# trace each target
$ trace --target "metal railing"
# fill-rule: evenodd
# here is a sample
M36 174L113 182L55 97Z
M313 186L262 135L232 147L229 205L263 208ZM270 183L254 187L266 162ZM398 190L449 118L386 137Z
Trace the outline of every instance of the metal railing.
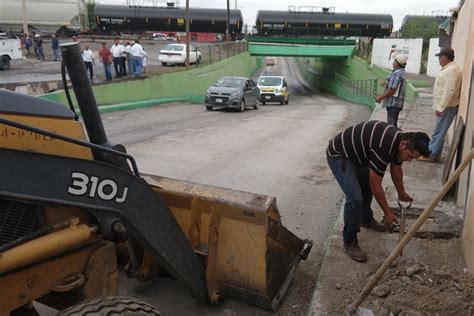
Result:
M377 79L369 79L351 80L346 78L338 73L334 73L334 77L335 81L342 89L348 93L358 95L375 98L377 94Z
M197 47L202 55L202 59L199 65L209 65L227 58L229 58L248 51L247 42L225 42L221 43L199 46Z

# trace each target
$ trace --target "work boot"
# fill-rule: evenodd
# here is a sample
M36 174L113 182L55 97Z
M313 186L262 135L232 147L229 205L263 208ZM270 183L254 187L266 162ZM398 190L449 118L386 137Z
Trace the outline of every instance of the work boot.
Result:
M361 223L360 226L368 229L380 232L384 232L386 231L386 227L384 224L377 222L373 217L369 223Z
M353 260L359 262L366 262L367 260L366 254L364 253L360 247L359 247L357 242L353 242L355 243L347 243L349 244L344 243L344 250L347 255Z

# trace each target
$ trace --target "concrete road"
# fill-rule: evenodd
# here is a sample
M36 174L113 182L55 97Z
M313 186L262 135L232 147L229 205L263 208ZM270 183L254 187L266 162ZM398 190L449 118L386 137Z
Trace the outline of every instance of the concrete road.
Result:
M263 105L257 110L247 110L243 113L221 110L208 112L203 105L177 104L162 105L149 109L105 114L103 118L110 140L125 144L129 152L136 158L141 172L275 196L282 215L282 223L300 237L314 240L315 244L308 260L301 263L278 313L282 315L301 315L305 313L316 282L326 241L340 210L339 202L342 194L327 166L325 158L325 148L329 139L344 127L367 119L371 113L367 107L349 103L313 90L304 80L294 60L277 58L272 71L286 76L290 89L290 105ZM120 294L136 296L158 307L164 315L259 315L267 312L229 299L217 307L197 302L175 281L170 279L161 279L144 284L122 276Z

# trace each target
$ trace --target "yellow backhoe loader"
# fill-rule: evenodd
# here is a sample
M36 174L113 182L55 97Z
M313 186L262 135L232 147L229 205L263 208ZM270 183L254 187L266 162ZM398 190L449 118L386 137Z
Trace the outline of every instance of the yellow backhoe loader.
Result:
M311 241L300 239L283 227L274 197L243 192L140 173L133 157L127 154L124 146L110 143L107 139L93 93L81 57L79 43L61 45L63 81L68 71L84 125L80 122L70 101L70 109L59 103L0 90L0 290L0 315L35 315L35 301L54 308L66 315L96 315L107 314L158 315L156 308L132 298L117 297L119 269L117 263L117 251L127 249L128 263L125 267L127 275L145 281L156 277L162 269L186 286L195 299L218 303L227 296L271 310L276 310L289 284L299 261L307 257L312 245ZM65 84L67 98L71 99Z

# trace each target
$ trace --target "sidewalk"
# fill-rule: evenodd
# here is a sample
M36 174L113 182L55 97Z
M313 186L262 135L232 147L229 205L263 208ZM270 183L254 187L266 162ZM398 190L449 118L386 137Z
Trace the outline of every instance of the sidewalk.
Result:
M402 257L397 259L361 306L372 310L375 315L451 315L471 315L474 304L472 297L474 281L466 272L459 235L461 231L463 210L456 207L452 201L442 201L436 208L432 216L422 227L416 238L412 239L404 250ZM367 283L370 277L395 247L398 241L398 233L380 233L361 228L359 235L359 244L368 256L368 263L359 263L352 260L343 252L341 234L343 223L341 215L328 242L328 246L308 315L344 315L346 306L353 300ZM414 161L404 164L404 181L407 192L416 199L407 215L407 230L440 189L442 172L444 164ZM435 117L431 108L431 94L429 90L420 92L413 105L407 105L400 114L399 125L405 131L424 131L430 136L435 124ZM384 182L389 203L395 213L398 209L396 191L387 170ZM386 110L377 107L371 119L386 120ZM382 220L382 212L374 200L373 205L375 219ZM442 162L446 159L447 148L445 148Z

